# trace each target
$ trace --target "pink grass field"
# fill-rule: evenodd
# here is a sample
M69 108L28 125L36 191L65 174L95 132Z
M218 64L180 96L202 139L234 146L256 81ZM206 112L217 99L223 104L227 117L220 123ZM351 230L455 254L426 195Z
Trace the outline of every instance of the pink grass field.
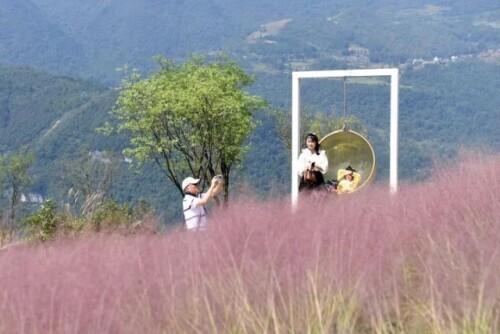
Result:
M178 228L161 235L141 234L122 236L102 233L36 245L11 246L0 251L0 333L500 333L500 156L464 156L456 165L436 168L436 176L418 185L400 185L397 194L391 194L385 185L378 185L351 195L333 196L315 203L303 197L294 213L288 199L276 202L261 202L247 198L233 201L228 208L211 213L209 231L190 233Z

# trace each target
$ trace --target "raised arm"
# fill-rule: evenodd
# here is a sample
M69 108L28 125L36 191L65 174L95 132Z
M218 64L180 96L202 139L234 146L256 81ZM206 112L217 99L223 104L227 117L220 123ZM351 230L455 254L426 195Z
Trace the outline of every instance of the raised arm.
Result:
M210 199L212 199L217 196L217 195L222 189L222 183L217 181L219 180L215 179L212 179L210 187L203 197L199 199L197 204L199 205L203 205L207 203Z
M353 178L352 182L353 186L353 190L356 189L357 186L361 178L361 175L359 173L355 172L353 172Z

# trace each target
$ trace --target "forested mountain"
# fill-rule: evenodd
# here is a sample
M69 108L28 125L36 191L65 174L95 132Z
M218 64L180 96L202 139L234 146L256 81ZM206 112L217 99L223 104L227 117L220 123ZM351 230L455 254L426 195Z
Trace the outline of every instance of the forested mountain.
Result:
M278 70L305 67L323 68L334 65L336 60L342 62L357 60L354 65L368 66L368 63L396 64L415 58L449 57L462 54L479 53L489 49L498 49L498 3L492 0L438 1L419 0L413 1L363 0L349 1L309 1L305 0L285 1L178 0L174 1L140 0L90 0L86 1L68 0L0 0L0 61L40 67L53 71L76 74L102 82L116 82L115 68L127 63L145 70L152 67L152 57L158 53L181 61L190 53L206 53L222 51L242 60L247 59L253 70ZM361 48L366 54L366 60L351 58Z
M0 0L0 63L22 65L49 70L55 73L78 73L78 69L86 67L85 51L78 42L72 38L55 23L48 20L43 12L34 4L30 1L20 1Z
M46 197L56 198L60 201L68 201L67 194L71 185L68 181L68 172L65 167L77 161L84 161L89 154L99 157L102 151L116 152L117 167L114 173L110 194L118 200L134 203L140 200L145 200L154 206L163 207L162 213L168 212L167 203L176 196L164 178L152 165L143 166L143 172L139 173L119 152L125 147L127 138L120 136L103 136L94 131L110 118L109 113L117 97L117 91L94 83L65 76L56 76L26 68L0 67L0 152L5 153L11 152L23 147L35 154L36 160L32 170L34 178L31 191ZM173 207L168 216L175 216L175 211Z
M500 6L493 0L435 1L355 0L351 1L263 0L183 0L169 1L147 0L0 0L0 153L4 154L25 145L37 152L35 190L49 196L62 196L66 190L60 176L62 162L82 153L109 150L119 152L126 143L126 138L102 137L93 130L103 123L117 96L115 89L120 77L115 68L128 64L146 74L157 69L152 57L159 54L182 63L192 52L211 56L222 51L257 78L251 92L268 100L273 108L289 109L291 97L291 73L295 70L325 70L353 68L400 67L400 177L415 180L425 177L433 160L439 157L453 157L461 146L500 150L500 93ZM255 116L261 121L251 138L252 150L234 176L241 183L247 183L259 193L268 193L271 188L286 193L289 189L289 156L274 132L272 121L264 110ZM351 79L348 84L348 111L368 126L368 137L375 147L379 163L378 177L383 180L388 174L389 87L384 79ZM169 201L175 200L166 182L153 166L147 166L142 175L133 171L123 162L114 190L120 200L133 201L143 197L165 209ZM302 103L317 111L338 116L343 112L343 88L340 80L313 80L302 87ZM266 177L270 168L275 179Z

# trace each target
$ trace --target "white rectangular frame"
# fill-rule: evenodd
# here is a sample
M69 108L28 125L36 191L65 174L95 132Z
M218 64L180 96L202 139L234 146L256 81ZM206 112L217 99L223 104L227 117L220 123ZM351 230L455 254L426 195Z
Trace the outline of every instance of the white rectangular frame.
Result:
M398 108L399 102L399 70L396 68L387 68L385 69L368 69L346 70L308 71L296 71L292 73L292 150L291 193L292 205L295 206L298 198L298 185L299 181L298 174L298 166L297 161L300 148L299 128L300 116L300 79L323 78L356 77L387 76L391 76L390 105L390 173L389 184L391 193L397 192L398 174L398 116L399 112Z

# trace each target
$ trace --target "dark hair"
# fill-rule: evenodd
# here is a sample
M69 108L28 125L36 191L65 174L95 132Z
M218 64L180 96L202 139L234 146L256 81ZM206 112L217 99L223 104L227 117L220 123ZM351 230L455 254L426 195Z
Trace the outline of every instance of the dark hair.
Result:
M347 165L349 166L345 169L352 172L357 172L354 168L353 169L351 165Z
M307 139L310 138L314 141L316 145L315 146L315 150L317 155L319 155L319 151L320 147L319 140L316 134L312 133L308 133L305 138L306 145L307 143Z

